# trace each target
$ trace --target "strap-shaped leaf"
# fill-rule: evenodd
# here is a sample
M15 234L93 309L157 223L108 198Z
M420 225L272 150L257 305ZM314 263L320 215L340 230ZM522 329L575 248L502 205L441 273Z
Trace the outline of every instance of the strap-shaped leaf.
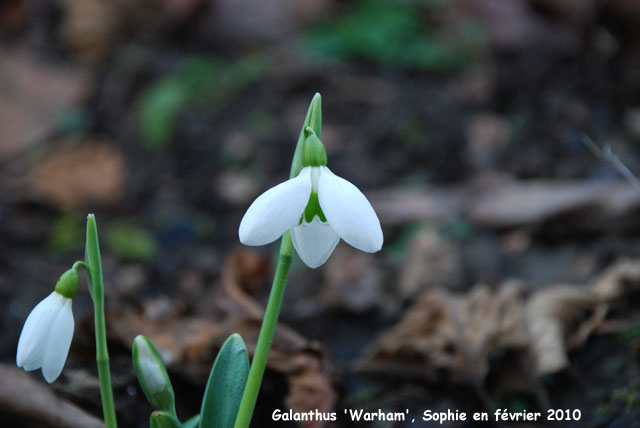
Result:
M249 361L246 347L240 335L232 334L225 342L220 350L212 368L202 402L200 428L230 428L234 425L240 403L245 386L249 370Z
M182 424L182 428L196 428L199 426L200 420L200 414L197 414Z

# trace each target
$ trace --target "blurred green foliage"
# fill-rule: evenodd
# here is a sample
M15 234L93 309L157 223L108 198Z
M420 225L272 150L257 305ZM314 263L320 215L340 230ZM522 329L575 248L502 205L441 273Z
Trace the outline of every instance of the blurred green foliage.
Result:
M87 133L92 124L92 118L91 113L88 109L80 107L74 107L65 111L57 121L57 129L62 133L66 135L75 135Z
M633 408L635 404L639 401L640 397L640 392L638 382L633 382L628 385L623 387L617 388L612 392L611 397L611 401L622 405L628 409Z
M449 0L357 0L352 2L352 7L349 13L335 20L311 29L306 38L305 48L310 52L321 57L336 57L346 60L359 60L379 64L389 68L440 71L448 71L461 68L472 63L477 52L484 44L484 29L478 22L470 20L457 21L448 24L441 21Z
M149 149L161 149L169 142L173 134L179 114L187 107L214 108L224 105L236 94L264 76L267 66L266 58L258 53L240 58L237 62L228 62L215 58L196 56L190 56L182 60L170 74L154 82L143 92L138 101L140 116L140 131L143 142Z
M629 326L621 331L619 334L619 338L624 342L634 342L640 338L640 323L634 323Z
M55 253L64 252L81 248L84 244L85 226L85 218L77 213L65 212L58 216L53 223L49 231L47 246L50 251Z
M451 217L443 224L439 230L439 232L441 235L450 239L454 239L463 241L471 239L475 233L473 225L468 221L462 217Z
M414 238L418 235L425 226L421 223L409 223L404 225L396 238L389 242L385 246L385 250L392 262L399 265L406 258L409 247Z
M131 222L125 221L120 221L108 224L105 230L105 242L107 247L114 253L123 258L131 260L150 260L156 253L158 249L157 243L154 237L150 232Z

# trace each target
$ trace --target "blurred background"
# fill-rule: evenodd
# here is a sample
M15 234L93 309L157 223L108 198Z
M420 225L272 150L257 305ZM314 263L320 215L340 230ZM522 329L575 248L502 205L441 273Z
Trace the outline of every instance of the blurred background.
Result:
M109 0L0 0L0 348L0 426L88 427L101 415L95 360L91 303L84 280L74 302L76 331L64 373L52 386L46 385L39 372L27 374L15 368L15 350L23 322L36 303L50 293L59 275L83 255L85 218L88 212L96 213L103 254L112 373L120 427L146 427L151 409L138 386L129 356L134 335L146 334L162 352L177 394L178 414L183 420L197 412L208 373L221 343L231 332L240 332L252 352L269 289L277 246L243 247L236 238L239 221L254 197L286 178L302 120L314 92L323 94L323 137L332 171L359 186L375 206L385 233L382 252L367 255L341 243L325 266L313 271L295 259L253 426L270 428L273 409L336 411L337 423L277 423L290 427L415 426L407 422L349 422L344 409L399 411L419 420L423 411L462 411L579 409L580 421L552 421L551 426L640 427L640 186L634 176L640 172L640 2L628 0ZM423 423L418 426L475 426L465 423Z

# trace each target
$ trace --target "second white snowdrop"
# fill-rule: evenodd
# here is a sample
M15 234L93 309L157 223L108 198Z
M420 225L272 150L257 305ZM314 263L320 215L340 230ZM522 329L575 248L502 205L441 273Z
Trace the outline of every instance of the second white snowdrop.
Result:
M77 270L72 268L63 274L57 284L54 291L34 308L26 320L19 339L16 358L17 366L23 368L27 371L42 369L42 373L46 381L50 383L58 378L65 364L74 332L74 321L72 311L72 299L78 288L79 280Z
M372 253L380 250L383 243L383 234L377 215L366 197L355 185L333 173L327 166L327 158L324 146L311 127L306 127L302 157L302 170L297 176L268 190L257 198L248 209L241 222L239 229L239 238L244 245L263 245L273 242L289 230L294 246L302 261L311 268L316 268L324 264L341 239L354 247L366 252Z

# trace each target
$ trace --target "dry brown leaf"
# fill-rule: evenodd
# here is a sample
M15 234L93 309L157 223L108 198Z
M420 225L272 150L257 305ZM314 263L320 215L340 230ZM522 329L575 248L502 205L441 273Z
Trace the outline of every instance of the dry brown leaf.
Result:
M511 138L511 131L509 123L505 117L492 113L485 112L477 114L470 118L466 128L466 144L465 151L466 157L470 163L476 167L483 168L493 167L498 157L508 144Z
M258 320L229 319L221 323L195 318L176 317L157 320L145 318L142 314L132 311L121 313L109 313L109 322L110 336L121 340L127 346L131 346L136 335L142 334L148 337L157 348L168 368L187 377L194 383L202 383L207 379L216 355L226 338L232 333L239 333L246 343L250 356L254 352L261 324ZM316 409L327 412L332 410L336 399L331 378L331 367L326 354L319 343L306 340L290 328L279 323L266 367L284 375L288 385L288 393L284 401L296 411L308 411ZM324 425L312 423L304 426L316 428Z
M569 285L556 285L537 292L526 303L525 310L531 338L531 348L535 356L537 374L553 373L569 366L567 351L583 344L605 319L610 305L617 299L640 290L640 260L621 259L601 273L589 287Z
M592 284L592 290L596 297L605 302L612 302L623 296L636 293L640 290L640 261L633 259L621 259L605 270L596 278Z
M322 288L320 299L325 303L327 307L347 310L353 312L363 312L375 308L384 300L383 295L382 280L380 270L373 256L346 246L341 246L335 250L335 254L328 260L324 270L326 281Z
M402 267L398 287L401 296L406 299L411 298L428 289L435 287L455 288L461 281L462 263L460 249L454 242L442 238L438 232L432 229L424 229L413 238L408 250L407 255Z
M299 354L295 359L296 370L288 378L289 391L285 400L286 406L296 412L306 412L317 409L318 411L327 413L333 410L337 398L331 382L331 367L326 364L328 358L320 347L313 344L306 354ZM303 425L309 428L320 428L326 426L326 421L311 421Z
M476 384L482 383L490 369L491 357L509 351L518 360L532 363L518 367L521 379L530 379L531 369L537 375L557 372L569 366L568 351L583 344L605 319L609 307L615 300L640 290L640 260L621 260L606 270L588 286L572 285L554 285L525 294L521 287L509 283L503 284L495 291L482 286L474 288L466 294L453 295L446 291L428 291L419 297L400 322L382 334L373 346L361 358L360 367L365 370L394 372L411 377L417 376L432 380L444 376ZM505 373L498 369L499 376L513 376L513 372ZM502 382L506 384L516 385L512 382Z
M521 288L515 285L507 285L495 293L485 286L477 286L467 294L456 296L446 291L428 291L419 298L400 322L382 335L365 358L365 367L369 369L399 372L407 376L418 376L432 380L444 373L458 380L483 380L489 370L489 354L497 349L521 349L527 345L526 329L520 306Z
M529 48L535 45L539 49L543 49L558 52L573 52L580 47L581 41L573 27L565 22L556 22L552 20L547 20L529 8L526 0L514 0L506 2L499 0L458 0L455 5L460 9L467 10L478 19L482 20L486 26L488 32L487 36L491 45L496 49L506 51L517 51Z
M557 372L569 365L567 350L570 344L574 346L581 344L603 318L606 312L587 288L568 285L555 285L533 294L525 304L525 312L530 338L530 346L535 358L536 365L535 370L540 375ZM574 340L568 339L573 334Z
M640 192L624 180L601 181L575 181L541 180L519 181L501 177L490 177L486 179L480 178L465 185L433 188L425 190L389 189L370 192L369 196L383 224L394 225L415 221L442 221L455 217L461 217L482 227L502 228L544 223L565 216L572 215L571 222L564 221L562 226L578 229L620 229L628 225L637 226L637 216L633 215L640 207Z
M545 221L552 217L570 213L580 209L593 209L596 204L599 208L607 210L616 206L607 204L607 199L611 199L615 194L623 190L632 191L637 195L637 191L625 184L596 181L591 182L559 183L539 181L521 182L496 181L490 184L484 189L472 200L468 212L469 217L476 223L486 226L508 227ZM592 221L598 215L595 209L588 218ZM640 201L640 196L634 196L636 202Z
M265 0L257 2L252 0L216 0L215 14L213 22L208 23L214 28L225 38L242 41L243 43L252 42L278 41L288 36L306 22L320 18L330 9L330 2L326 0L311 0L303 2L292 0Z
M212 353L214 348L221 345L225 337L225 329L222 325L204 320L174 316L175 317L161 318L145 317L143 313L138 313L132 310L121 313L113 312L109 314L109 327L115 336L128 346L131 346L136 335L142 334L150 338L156 346L167 366L172 367L179 365L186 367L206 360Z
M248 319L258 320L262 318L264 314L264 309L255 299L256 294L260 291L260 287L264 282L264 277L268 270L268 263L254 252L242 251L236 251L226 258L222 276L222 286L231 306L235 306L243 312Z
M589 287L570 285L557 285L548 287L533 294L525 303L525 310L530 336L530 346L536 360L536 371L539 375L556 372L568 366L567 351L583 344L605 319L610 306L614 301L639 289L640 283L640 261L623 259L615 263L600 274Z
M254 352L260 329L264 309L254 298L268 270L266 262L254 253L247 251L238 251L231 254L225 262L221 289L211 291L209 297L202 300L208 305L207 311L197 316L185 316L181 304L161 297L145 303L141 310L121 305L121 311L108 314L110 336L119 339L127 346L131 346L135 335L144 334L155 344L169 369L185 376L195 383L202 383L207 379L218 350L231 333L239 333L245 342L250 355ZM279 322L266 367L283 375L288 385L287 405L297 411L308 411L316 409L327 412L332 410L336 399L331 376L332 370L328 356L320 344L306 339L287 325ZM309 423L308 428L319 428L325 425L318 423Z
M4 159L37 142L53 128L63 112L71 107L85 95L89 84L89 74L76 66L64 66L54 65L49 61L41 60L25 49L3 46L0 50L0 127L0 159Z
M122 196L125 177L125 164L122 154L107 141L87 141L82 144L52 152L39 164L32 170L29 176L29 184L34 193L45 200L58 206L69 207L78 207L88 203L95 203L107 205L118 202Z
M77 406L56 396L52 390L44 383L35 381L30 375L15 367L0 364L0 405L4 412L13 413L28 421L39 424L36 426L62 428L101 428L105 425L100 419L86 412Z
M116 40L124 11L119 1L89 0L65 0L64 5L64 12L62 26L62 37L80 59L92 63L96 62L104 58L109 52Z

